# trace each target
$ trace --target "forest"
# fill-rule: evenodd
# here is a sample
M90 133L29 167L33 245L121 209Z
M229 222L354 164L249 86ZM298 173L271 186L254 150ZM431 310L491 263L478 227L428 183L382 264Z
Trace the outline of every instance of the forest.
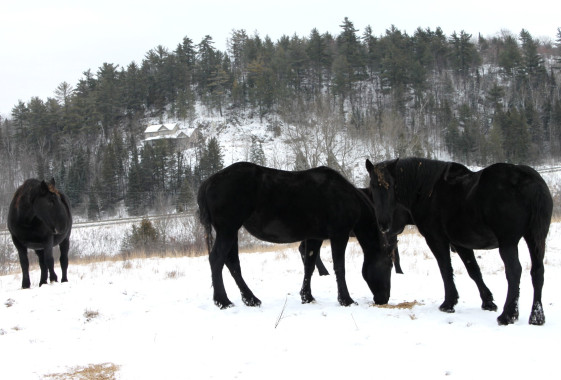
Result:
M540 41L524 29L517 33L501 30L494 36L473 35L463 30L446 36L441 29L420 28L409 34L392 25L381 35L374 36L370 27L360 31L345 17L336 36L313 29L308 36L283 36L277 41L241 30L232 30L225 52L216 49L210 34L198 43L185 36L174 49L158 46L148 51L141 62L132 62L125 67L106 62L94 72L87 70L77 84L61 83L47 100L36 97L14 105L10 117L0 120L0 215L4 221L13 192L27 177L55 178L58 187L69 196L75 214L91 220L113 215L122 204L131 216L169 207L182 211L192 207L195 192L202 180L223 166L220 141L213 137L201 139L197 147L197 163L187 161L181 149L169 142L142 144L143 132L150 120L176 120L190 126L204 114L218 115L230 124L249 119L256 120L282 134L285 124L303 131L313 128L319 114L336 121L338 130L361 139L374 139L385 146L386 154L394 157L411 155L452 159L465 164L481 166L499 161L537 165L561 160L561 29L557 28L555 41ZM296 154L293 169L323 164L342 167L335 149L325 162L312 162L304 153Z

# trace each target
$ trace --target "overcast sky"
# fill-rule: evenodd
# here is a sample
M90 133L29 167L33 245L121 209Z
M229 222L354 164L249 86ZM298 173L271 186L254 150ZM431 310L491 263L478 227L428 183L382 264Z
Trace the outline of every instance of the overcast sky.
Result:
M100 0L92 1L70 0L24 0L3 2L0 13L0 114L7 117L19 99L27 103L34 95L44 100L54 96L54 91L59 84L65 81L74 86L88 68L94 73L105 62L125 67L133 61L140 63L148 50L161 45L173 51L186 35L197 45L205 35L211 35L218 50L226 51L226 42L233 30L245 29L250 36L256 32L262 37L268 35L274 42L283 35L305 37L313 28L338 35L344 17L348 17L360 34L370 24L375 35L381 35L392 25L412 35L417 27L436 29L440 26L446 35L463 30L473 35L494 36L504 29L518 34L523 27L536 38L546 37L555 40L557 28L561 26L561 2L554 0L513 1L473 0L461 2L448 1L393 0L285 0L270 2L259 0L133 0Z

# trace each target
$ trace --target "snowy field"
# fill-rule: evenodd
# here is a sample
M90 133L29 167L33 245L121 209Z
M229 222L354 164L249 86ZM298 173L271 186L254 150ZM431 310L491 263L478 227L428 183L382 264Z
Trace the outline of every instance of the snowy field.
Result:
M546 324L540 327L527 325L532 298L529 256L523 241L520 246L520 258L523 264L519 322L509 326L497 326L498 312L481 311L478 291L456 254L452 256L460 299L454 314L441 313L438 308L443 299L443 286L436 262L422 239L415 233L402 234L399 241L404 275L393 275L390 308L373 306L371 293L361 276L362 254L355 241L349 244L346 260L348 289L358 305L342 308L337 302L334 275L313 278L312 289L317 303L302 305L299 294L304 269L294 246L281 246L275 251L241 254L241 263L246 281L263 303L259 308L245 307L230 274L225 274L226 290L235 307L220 311L213 303L208 257L141 259L99 262L69 266L69 283L54 283L38 288L39 271L31 272L32 289L21 290L21 274L0 276L0 376L5 379L101 379L359 379L505 379L518 378L553 379L559 376L557 364L561 334L561 223L551 226L546 255L545 283L543 295ZM478 251L477 255L486 283L493 292L498 306L502 309L507 287L503 266L497 251ZM330 250L328 246L322 248L322 257L331 270Z

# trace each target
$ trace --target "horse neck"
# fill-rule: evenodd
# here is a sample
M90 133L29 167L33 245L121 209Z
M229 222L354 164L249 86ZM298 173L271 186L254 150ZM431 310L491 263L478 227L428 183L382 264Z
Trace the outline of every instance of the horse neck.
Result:
M394 174L395 184L395 196L397 202L409 210L416 204L425 200L429 199L432 194L433 189L436 183L446 168L447 163L425 159L413 159L409 160L400 160L399 165L396 169Z
M365 259L373 256L377 249L379 250L381 240L380 234L374 212L369 209L363 209L360 217L354 229L354 233L365 255Z

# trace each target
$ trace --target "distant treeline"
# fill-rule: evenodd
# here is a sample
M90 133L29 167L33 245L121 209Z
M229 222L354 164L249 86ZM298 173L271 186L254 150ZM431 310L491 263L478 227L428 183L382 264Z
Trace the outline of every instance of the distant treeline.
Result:
M51 99L36 98L14 105L10 119L0 120L0 216L4 216L14 189L27 177L55 177L60 187L69 194L76 212L95 218L124 201L130 213L140 214L159 205L175 205L179 209L190 206L199 181L222 165L219 142L201 140L196 163L188 163L173 144L164 142L140 147L140 142L147 118L174 119L190 124L204 112L223 115L226 121L249 116L268 124L272 121L301 128L310 128L310 113L327 112L341 122L340 129L366 138L391 139L390 153L395 156L415 154L432 157L446 156L465 163L483 165L496 161L521 162L532 164L561 159L561 28L555 41L539 41L523 29L517 34L503 31L492 37L474 36L462 30L447 36L439 29L417 29L411 36L392 25L383 35L375 36L369 26L361 32L345 17L338 35L312 30L308 36L283 36L277 41L233 29L225 52L215 49L211 35L196 43L186 36L173 51L161 45L147 52L141 63L132 62L126 68L106 62L93 74L89 69L76 84L60 83Z

